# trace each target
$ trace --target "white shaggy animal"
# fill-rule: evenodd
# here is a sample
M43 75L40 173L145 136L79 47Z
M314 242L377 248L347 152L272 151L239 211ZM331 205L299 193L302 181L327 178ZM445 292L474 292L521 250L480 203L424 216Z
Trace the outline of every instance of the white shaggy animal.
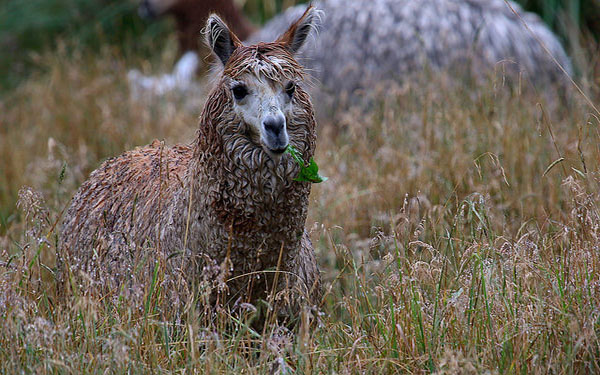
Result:
M140 71L135 69L129 71L127 76L133 97L137 98L142 97L147 94L164 95L170 92L177 91L184 92L192 88L195 75L199 65L199 59L196 51L187 51L178 61L174 67L173 72L169 74L164 74L158 77L147 76L143 75Z
M552 55L567 72L571 74L571 64L558 39L537 15L525 11L513 1L497 0L322 0L311 2L323 15L317 26L318 32L311 36L298 57L315 79L316 84L312 92L320 99L332 99L336 101L347 97L356 102L371 93L375 87L388 83L404 83L420 77L425 72L449 71L458 82L472 76L479 78L494 72L513 82L532 82L538 86L558 83L563 86L568 80L553 60ZM238 27L248 32L248 23L232 0L147 0L143 3L156 14L173 14L178 21L186 12L175 12L181 8L194 9L195 22L201 24L210 10L222 13L239 22ZM305 11L307 5L298 5L277 16L246 40L250 43L274 40L290 23ZM182 43L181 49L192 48Z
M525 11L513 1L497 0L328 0L314 2L315 7L325 13L317 27L320 32L308 40L298 58L314 75L322 91L338 96L342 93L363 95L378 83L387 81L406 82L428 69L434 72L448 70L460 79L471 76L480 77L495 71L514 81L530 81L537 85L564 84L567 78L553 60L552 55L570 74L572 65L558 39L537 15ZM306 5L299 5L274 18L248 39L250 43L272 40L288 21L295 18L306 9Z

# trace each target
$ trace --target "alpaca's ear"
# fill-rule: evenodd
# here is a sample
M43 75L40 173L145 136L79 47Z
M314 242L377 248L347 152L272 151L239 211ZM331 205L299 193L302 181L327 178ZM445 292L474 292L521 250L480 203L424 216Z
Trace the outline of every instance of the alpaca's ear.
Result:
M232 33L223 21L216 15L213 14L208 18L205 30L206 40L213 53L218 57L221 62L225 65L236 48L242 45L241 41L237 37L236 35Z
M293 24L289 28L288 30L277 39L277 42L282 43L292 54L296 54L300 49L306 40L312 29L315 28L315 23L318 17L318 11L311 5L306 10L302 16Z

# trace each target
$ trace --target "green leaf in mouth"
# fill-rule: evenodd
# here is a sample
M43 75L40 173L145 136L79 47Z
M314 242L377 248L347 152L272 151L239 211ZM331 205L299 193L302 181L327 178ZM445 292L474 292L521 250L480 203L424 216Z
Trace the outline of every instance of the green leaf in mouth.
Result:
M304 161L301 154L294 146L290 144L286 149L285 153L290 154L292 157L300 167L300 170L298 174L294 179L296 181L302 181L314 183L320 183L326 181L328 178L320 175L318 172L318 165L311 156L309 165L305 165Z

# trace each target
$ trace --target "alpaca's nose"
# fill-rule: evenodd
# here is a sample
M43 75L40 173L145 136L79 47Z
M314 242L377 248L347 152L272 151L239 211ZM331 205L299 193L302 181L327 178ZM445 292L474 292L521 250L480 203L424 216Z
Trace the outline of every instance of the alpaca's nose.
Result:
M278 154L283 153L288 146L289 140L286 128L286 121L284 116L280 113L276 114L272 114L265 117L262 123L264 130L262 138L265 146L272 152Z
M285 126L285 120L286 119L281 116L267 116L263 121L263 125L266 131L271 133L276 136L279 136L282 131L284 130Z

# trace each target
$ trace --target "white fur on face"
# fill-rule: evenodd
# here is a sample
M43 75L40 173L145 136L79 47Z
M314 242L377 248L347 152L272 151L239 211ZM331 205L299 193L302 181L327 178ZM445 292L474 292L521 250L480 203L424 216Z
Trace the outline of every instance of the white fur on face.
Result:
M283 132L279 138L287 146L289 139L286 126L289 119L292 113L293 105L292 97L286 93L285 88L286 83L275 82L265 77L259 78L250 74L245 74L241 77L230 81L229 87L233 92L233 88L239 85L244 85L247 90L247 94L243 99L237 100L232 91L233 108L237 115L248 125L252 133L252 138L256 141L260 140L260 144L265 148L267 152L276 148L268 134L264 124L269 117L274 118L283 119L284 125ZM279 142L277 146L282 146Z
M178 0L147 0L148 5L151 7L151 11L156 14L159 15L164 13L168 10L178 2Z

